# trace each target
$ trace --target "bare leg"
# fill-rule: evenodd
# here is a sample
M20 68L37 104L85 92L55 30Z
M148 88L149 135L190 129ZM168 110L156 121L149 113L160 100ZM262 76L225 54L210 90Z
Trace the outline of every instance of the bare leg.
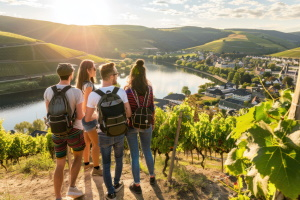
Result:
M94 129L88 132L90 140L91 140L92 146L92 151L91 151L93 162L94 167L95 167L99 166L99 162L100 158L99 160L100 152L99 141L98 134L96 130L97 129Z
M74 160L72 164L70 178L70 185L71 187L75 187L75 183L81 167L82 157L83 151L73 151L74 156Z
M64 173L63 173L66 161L66 157L62 157L64 158L57 158L56 161L56 166L54 174L54 189L56 198L58 199L62 197L61 194L61 189L63 181L63 177Z
M86 145L84 149L83 154L84 162L86 162L84 163L89 162L90 158L90 147L91 141L89 137L89 134L86 132L84 132L84 140Z

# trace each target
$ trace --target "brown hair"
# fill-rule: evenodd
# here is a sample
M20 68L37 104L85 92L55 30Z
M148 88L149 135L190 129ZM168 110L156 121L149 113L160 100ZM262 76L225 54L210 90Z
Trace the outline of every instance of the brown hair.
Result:
M81 90L82 90L83 82L86 81L92 81L90 82L95 83L94 77L92 77L90 78L88 73L87 70L89 70L94 67L94 61L90 60L83 60L80 65L78 70L76 82L76 87Z
M135 65L131 68L130 74L128 78L128 82L126 86L125 85L125 89L130 88L134 89L137 93L139 95L145 95L148 90L148 85L150 85L150 84L146 77L146 68L144 65L144 60L140 59L138 60L137 60Z
M110 76L111 75L115 73L114 69L115 65L115 63L107 63L100 66L100 73L103 80L107 80Z

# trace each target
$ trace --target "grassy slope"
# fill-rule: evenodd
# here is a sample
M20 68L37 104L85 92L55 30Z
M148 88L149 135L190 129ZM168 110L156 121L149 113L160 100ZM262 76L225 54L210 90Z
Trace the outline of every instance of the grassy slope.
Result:
M294 58L298 58L299 60L300 56L300 47L298 48L296 48L292 49L277 53L273 54L271 54L271 56L278 57L285 57Z
M63 47L49 43L35 43L38 42L43 42L30 38L24 37L20 35L13 34L5 32L0 32L0 39L4 40L5 46L0 47L0 77L16 76L20 76L25 74L30 75L44 73L54 72L58 63L61 62L67 62L68 60L72 60L72 63L79 65L82 59L91 59L98 63L101 62L105 62L105 59L92 55L86 53L81 51L75 50L69 48ZM11 45L23 45L21 46L9 46Z
M107 52L122 51L140 51L144 48L149 48L156 47L162 50L177 50L203 44L207 42L227 36L229 33L221 30L208 28L186 27L168 29L157 29L140 26L124 25L100 26L80 26L59 24L55 23L35 20L16 18L4 16L0 16L0 29L11 32L16 33L35 38L48 42L97 55L101 56Z
M255 34L246 32L236 31L235 34L232 34L227 37L216 40L203 45L202 45L187 49L188 50L210 50L219 53L224 52L228 53L237 52L241 52L249 54L264 54L272 52L281 51L285 50L288 48L292 48L296 46L289 42L279 38L271 37L273 36L268 36L264 34L256 33ZM284 44L285 46L281 45Z

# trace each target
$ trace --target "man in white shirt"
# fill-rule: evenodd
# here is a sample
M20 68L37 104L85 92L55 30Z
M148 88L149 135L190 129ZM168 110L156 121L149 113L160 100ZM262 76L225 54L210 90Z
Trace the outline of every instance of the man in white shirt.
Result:
M123 160L124 138L124 134L118 136L112 137L107 136L106 134L100 131L99 136L100 149L101 151L103 166L103 177L108 193L107 191L106 199L111 200L116 200L116 193L123 187L123 183L119 181L121 176L123 165ZM118 73L114 63L108 63L110 64L105 64L100 67L100 71L103 81L100 90L105 93L108 91L113 91L117 82ZM91 92L88 99L87 107L86 112L85 119L87 123L91 122L93 119L93 114L101 98L102 97L95 92ZM131 116L131 110L128 101L126 92L120 88L117 93L123 102L127 118ZM111 161L111 152L112 146L114 149L114 153L116 165L115 170L114 184L112 184L111 171L110 173ZM82 125L85 125L84 120Z
M66 161L67 149L67 145L73 149L74 159L70 172L70 186L68 190L67 195L73 198L83 196L83 192L76 188L75 183L79 172L81 167L82 155L85 145L83 134L81 119L83 118L82 104L83 100L83 96L81 90L72 87L65 92L65 95L69 104L72 113L76 112L76 118L73 124L73 127L70 131L63 135L52 134L52 139L54 143L54 147L56 156L56 166L54 174L54 188L56 200L62 200L61 189L63 181L63 173ZM74 69L72 65L68 63L60 63L57 68L57 73L60 77L60 82L55 86L59 91L68 86L70 87L70 83L73 78L74 73ZM44 98L46 107L48 113L49 104L54 95L54 90L52 87L48 87L44 94Z

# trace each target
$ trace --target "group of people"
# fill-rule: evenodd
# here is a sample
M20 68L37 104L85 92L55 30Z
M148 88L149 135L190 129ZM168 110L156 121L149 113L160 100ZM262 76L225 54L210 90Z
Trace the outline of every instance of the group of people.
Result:
M66 161L67 149L67 145L73 150L74 159L70 171L70 185L68 189L67 196L76 198L84 195L82 191L75 187L76 180L82 165L82 156L85 170L93 166L92 175L102 176L107 190L106 199L116 199L116 194L124 185L121 179L123 164L124 137L126 137L128 145L130 150L133 179L133 183L129 186L130 190L138 194L142 192L140 184L139 139L149 172L149 181L151 185L155 185L154 162L150 147L152 135L152 131L154 128L154 114L155 110L154 105L153 91L150 83L146 77L146 68L143 60L137 60L130 72L126 86L122 89L117 87L118 72L114 63L110 63L104 64L99 67L101 78L101 87L96 90L95 85L97 68L92 60L83 60L79 67L76 80L76 87L70 87L74 74L74 69L72 65L68 63L62 63L58 65L57 70L60 80L57 85L47 88L44 94L44 98L48 115L54 109L52 104L64 101L53 100L55 95L64 93L71 113L73 117L71 128L61 134L53 134L52 141L53 139L56 158L56 166L54 174L54 188L56 200L62 200L61 190L63 179L63 173ZM106 94L116 92L116 95L121 99L124 106L124 115L127 119L126 131L122 134L113 137L105 132L103 126L99 126L99 117L99 102L102 97L100 94ZM144 107L148 109L151 114L152 120L150 125L142 129L134 126L132 117L139 107ZM111 175L111 151L114 147L115 167L115 174L113 182ZM60 120L54 123L53 132L58 132ZM100 165L100 153L102 158L102 169ZM50 117L49 121L57 119L54 117ZM90 155L94 164L90 164Z

